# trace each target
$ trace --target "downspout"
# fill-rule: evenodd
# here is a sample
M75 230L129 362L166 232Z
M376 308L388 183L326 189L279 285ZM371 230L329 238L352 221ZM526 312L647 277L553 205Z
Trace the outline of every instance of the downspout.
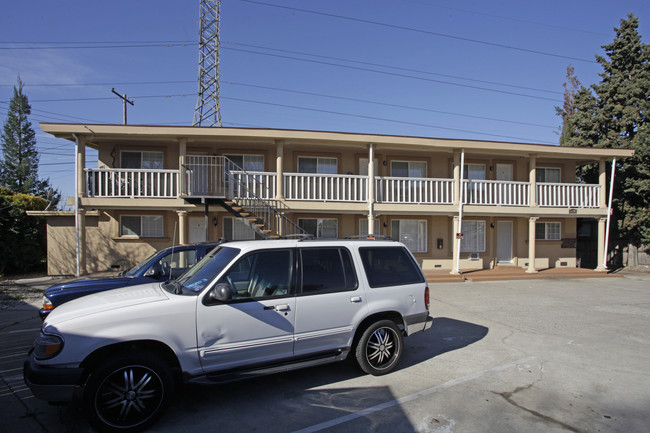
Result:
M608 203L608 209L606 226L605 243L604 250L603 265L604 269L607 269L607 264L608 246L610 227L610 222L612 211L612 206L613 192L615 173L616 158L614 157L612 162L612 166L610 183L610 187Z
M78 137L75 133L71 133L75 141L75 170L74 193L75 230L76 240L76 277L81 277L80 262L80 251L81 249L79 231L79 221L80 217L79 212L79 200L78 193L79 187L78 182L79 178L78 169L78 163L79 141Z
M368 194L368 235L371 236L375 235L374 218L374 201L375 197L374 184L375 175L374 170L374 147L373 143L369 143L369 148L368 178L367 196Z
M461 151L460 174L460 182L459 205L459 210L458 229L458 233L462 233L463 202L464 186L463 184L464 180L464 147ZM461 242L462 240L459 236L457 240L456 271L460 275L460 258Z

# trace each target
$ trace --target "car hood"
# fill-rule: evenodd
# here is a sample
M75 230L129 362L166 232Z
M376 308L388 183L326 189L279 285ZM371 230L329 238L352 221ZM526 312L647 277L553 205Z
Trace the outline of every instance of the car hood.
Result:
M79 289L98 288L105 288L110 287L117 288L132 284L134 277L116 276L111 277L84 277L66 281L60 284L54 285L45 290L45 294L55 293L55 292Z
M53 310L48 316L44 324L45 327L83 316L99 314L110 310L123 309L147 303L151 303L163 301L169 299L165 292L161 288L159 283L148 283L101 292L92 294L67 302Z

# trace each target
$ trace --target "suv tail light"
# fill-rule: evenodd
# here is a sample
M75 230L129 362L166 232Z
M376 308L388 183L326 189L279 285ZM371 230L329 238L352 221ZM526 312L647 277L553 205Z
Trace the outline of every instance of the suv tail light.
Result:
M430 293L428 285L425 288L424 297L424 301L426 309L429 310L430 297Z

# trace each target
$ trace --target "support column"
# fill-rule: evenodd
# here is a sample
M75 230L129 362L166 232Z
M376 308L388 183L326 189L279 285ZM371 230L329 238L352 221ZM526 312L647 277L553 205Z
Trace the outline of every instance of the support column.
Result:
M87 263L86 257L87 253L86 242L86 213L85 209L79 209L78 229L80 249L79 264L79 276L87 274L86 262Z
M185 245L187 242L186 234L187 232L187 216L188 212L186 211L177 211L179 222L179 245Z
M459 225L459 216L455 215L457 216L453 216L453 225L451 241L452 247L452 268L449 274L456 275L460 275L460 270L456 268L459 261L460 252L459 243L456 239L456 234L460 232Z
M460 171L460 155L461 155L459 150L454 150L453 157L453 169L454 191L454 205L458 205L460 201L461 186ZM458 232L454 231L454 236Z
M538 217L529 217L529 234L528 245L529 243L528 260L529 260L528 267L526 271L528 273L538 273L535 267L536 253L536 222L538 219Z
M596 271L603 272L608 272L604 262L605 258L605 247L606 249L605 241L605 237L607 218L599 218L598 223L598 245L597 266Z
M374 221L375 184L374 155L374 146L371 142L369 145L368 180L367 196L368 204L368 235L373 235L378 234L375 232Z
M529 207L538 207L536 185L536 155L530 155L529 164L529 175L530 191L529 200L530 198Z
M599 206L602 209L607 208L607 187L606 164L606 159L600 159L599 164L599 180L600 192L599 197L600 201Z
M283 164L284 144L284 140L277 140L276 143L276 193L275 200L284 200L283 187L284 186L283 179Z

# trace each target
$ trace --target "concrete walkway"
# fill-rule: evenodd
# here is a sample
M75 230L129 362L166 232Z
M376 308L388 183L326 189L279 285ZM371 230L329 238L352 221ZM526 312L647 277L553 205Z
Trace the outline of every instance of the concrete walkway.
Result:
M467 281L473 282L492 281L526 280L539 279L593 278L617 278L623 276L619 273L598 272L594 270L579 268L552 268L539 270L535 273L527 273L523 268L511 266L503 266L492 269L463 271L460 275L451 275L448 270L434 271L424 271L428 283L458 282Z

